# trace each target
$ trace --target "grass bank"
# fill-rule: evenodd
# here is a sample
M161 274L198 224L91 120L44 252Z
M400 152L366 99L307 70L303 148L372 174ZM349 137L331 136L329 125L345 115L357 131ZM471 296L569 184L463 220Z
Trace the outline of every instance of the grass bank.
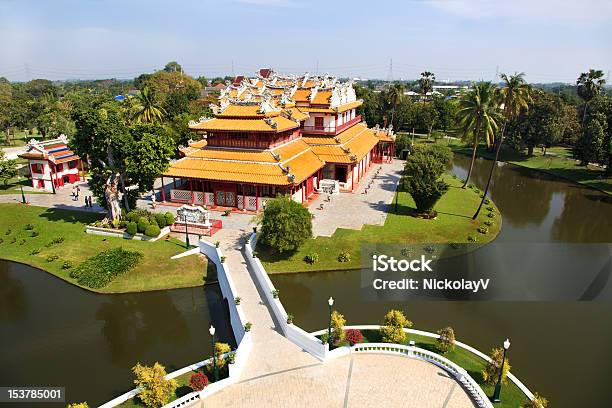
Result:
M118 277L105 287L93 291L101 293L124 293L197 286L205 283L207 279L216 279L213 265L208 266L205 258L197 255L171 260L170 257L184 251L184 244L174 239L151 242L135 241L84 233L86 225L100 218L100 214L16 204L0 204L0 258L30 265L44 270L68 282L79 286L75 279L69 277L70 269L63 269L64 262L69 261L75 267L80 263L102 251L117 247L141 252L144 256L138 265ZM25 230L26 224L32 224L34 230ZM53 240L60 241L63 237L63 242L52 244Z
M495 239L501 229L501 216L493 203L486 205L476 220L472 220L472 216L478 206L482 192L474 189L462 189L460 180L446 174L445 179L450 185L450 189L434 207L438 214L437 219L429 220L412 217L416 207L410 195L403 191L397 192L398 208L396 213L394 203L390 205L384 226L364 225L362 230L338 229L332 237L319 237L309 240L297 251L286 254L275 254L258 247L258 255L269 273L312 272L311 271L357 269L361 268L361 245L370 243L400 244L436 244L467 243L470 236L474 237L479 244L485 244ZM319 254L319 261L312 265L304 261L305 255L313 253ZM350 252L350 261L341 263L337 258L342 251ZM489 231L486 235L476 231L487 221L492 221L492 225L487 227ZM493 207L494 218L488 218L486 207ZM346 213L347 218L354 215Z
M494 386L484 382L482 372L486 365L486 361L474 354L456 345L453 349L442 355L453 362L465 369L469 374L481 387L487 396L492 397L494 390ZM518 408L528 400L526 396L513 382L508 379L506 383L502 386L501 398L502 402L494 406L501 408ZM437 344L436 339L420 335L409 333L404 343L406 345L411 341L415 341L415 346L440 354L437 348ZM361 330L363 337L362 343L373 342L383 342L379 332L375 330ZM346 342L341 345L348 345Z
M508 148L504 149L500 152L500 160L502 161L547 173L599 190L608 194L612 194L612 177L605 178L605 169L595 166L580 166L578 162L572 159L568 148L558 147L548 149L548 154L544 155L541 151L535 150L532 156ZM456 143L449 145L455 153L457 153L471 156L472 152L471 147ZM477 149L477 156L489 159L494 159L494 152L490 152L483 145Z

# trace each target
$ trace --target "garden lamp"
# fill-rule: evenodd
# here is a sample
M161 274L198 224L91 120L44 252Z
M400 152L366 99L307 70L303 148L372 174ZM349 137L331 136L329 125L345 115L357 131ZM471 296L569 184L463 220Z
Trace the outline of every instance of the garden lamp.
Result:
M493 398L493 402L497 403L501 402L500 396L501 390L501 384L503 373L505 362L507 350L508 350L510 346L510 342L508 338L504 341L503 346L503 350L504 348L502 362L499 371L498 379L495 388Z
M212 345L213 361L213 370L214 374L215 382L219 380L219 378L216 359L215 340L215 332L216 330L212 323L209 329L209 332L211 336Z
M328 300L329 310L329 316L328 335L328 342L330 349L332 345L331 327L332 319L332 308L334 301L334 300L331 296Z

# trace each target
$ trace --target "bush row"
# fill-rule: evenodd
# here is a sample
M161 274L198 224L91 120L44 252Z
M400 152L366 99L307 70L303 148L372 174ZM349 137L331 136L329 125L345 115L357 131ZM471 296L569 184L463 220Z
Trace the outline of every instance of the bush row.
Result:
M143 257L143 254L137 251L125 250L120 247L106 250L86 260L71 271L70 277L76 279L79 284L92 288L100 288L107 285L120 274L124 273L138 264Z

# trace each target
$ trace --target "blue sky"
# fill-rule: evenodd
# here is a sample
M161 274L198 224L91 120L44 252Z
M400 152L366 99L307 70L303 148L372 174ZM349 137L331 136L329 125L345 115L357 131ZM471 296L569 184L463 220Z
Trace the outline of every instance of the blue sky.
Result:
M343 76L387 78L391 58L393 62L393 78L415 79L424 69L433 71L439 79L493 79L497 68L501 72L524 71L531 82L574 81L579 73L592 67L607 71L612 70L612 0L423 0L391 1L245 0L208 1L106 0L58 0L50 1L0 0L0 75L15 81L43 77L51 79L116 77L127 78L163 67L167 61L178 60L189 74L212 76L231 73L233 64L235 74L253 73L258 67L271 66L282 72L297 73L317 70Z

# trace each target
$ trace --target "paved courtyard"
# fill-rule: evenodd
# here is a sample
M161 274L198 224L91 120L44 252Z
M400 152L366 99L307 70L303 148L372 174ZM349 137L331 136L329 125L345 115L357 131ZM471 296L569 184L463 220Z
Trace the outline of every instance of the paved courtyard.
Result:
M392 201L404 165L404 161L394 159L393 163L374 164L362 180L354 193L343 193L331 197L331 201L326 202L328 195L324 194L319 195L316 200L309 205L309 211L314 215L313 226L313 236L332 236L337 228L343 228L360 230L364 224L383 225L387 214L387 208ZM322 203L324 209L319 209Z
M401 356L377 354L362 354L342 357L325 363L307 364L289 370L274 372L257 377L244 378L239 382L197 403L192 407L292 407L370 407L459 408L475 406L458 383L445 372L432 364ZM269 348L270 355L277 352L273 348Z

